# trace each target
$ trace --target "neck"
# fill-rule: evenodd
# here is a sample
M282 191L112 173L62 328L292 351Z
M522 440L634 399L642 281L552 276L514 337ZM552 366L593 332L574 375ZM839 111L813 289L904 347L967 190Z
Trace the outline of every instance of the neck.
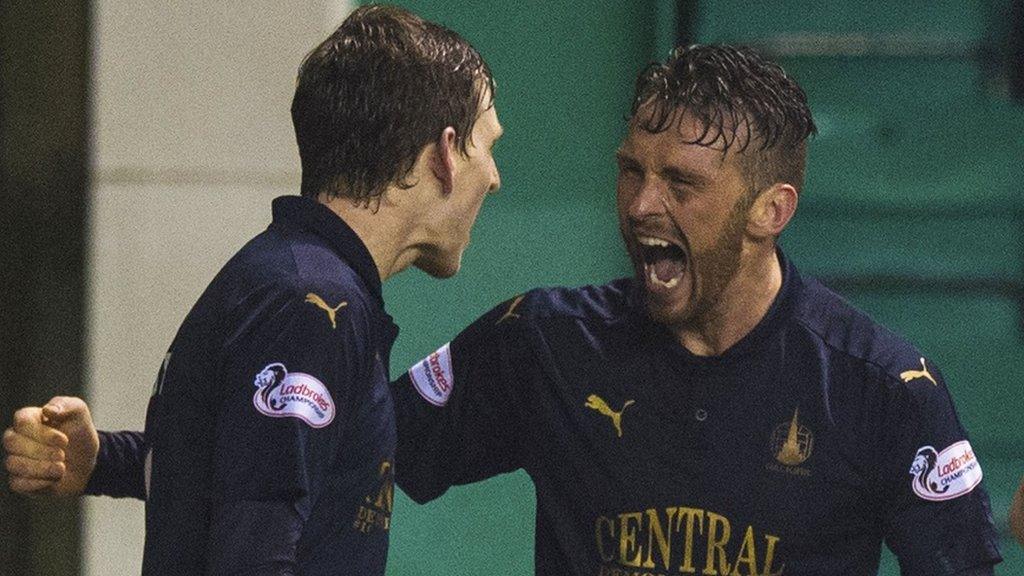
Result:
M773 245L769 249L759 246L745 248L739 269L722 291L715 306L693 321L673 330L678 342L694 354L700 356L713 356L722 354L751 332L764 317L774 301L782 285L782 270Z
M416 253L408 236L409 227L405 221L400 210L391 209L385 194L376 210L351 200L347 198L330 198L322 197L318 200L344 220L366 246L377 268L382 282L411 266L416 258Z

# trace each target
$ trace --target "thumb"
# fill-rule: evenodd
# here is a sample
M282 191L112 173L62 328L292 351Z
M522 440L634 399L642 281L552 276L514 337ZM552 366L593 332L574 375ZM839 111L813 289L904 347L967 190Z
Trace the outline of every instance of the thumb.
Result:
M91 420L91 416L87 405L82 399L75 397L58 396L51 399L42 409L42 418L45 423L51 426L58 426L64 423L82 419Z

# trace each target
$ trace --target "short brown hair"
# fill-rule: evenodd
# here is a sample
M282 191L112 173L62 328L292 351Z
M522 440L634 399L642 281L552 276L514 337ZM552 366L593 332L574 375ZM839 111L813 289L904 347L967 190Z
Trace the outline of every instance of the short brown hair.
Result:
M650 64L638 77L630 118L648 132L661 132L674 125L685 112L702 122L703 133L690 144L720 147L725 154L734 144L744 154L742 167L745 178L755 193L776 182L787 182L800 191L803 185L806 157L806 141L816 130L804 91L780 66L765 59L751 48L720 45L695 45L676 48L665 63ZM642 118L637 118L638 109L651 104Z
M301 64L291 110L302 167L301 194L307 196L349 197L365 204L380 197L390 184L409 188L407 178L424 146L438 138L445 127L455 126L457 147L465 155L472 128L481 111L492 104L483 99L488 90L493 100L495 85L489 68L475 48L453 31L394 6L372 5L357 8L331 36L311 51Z

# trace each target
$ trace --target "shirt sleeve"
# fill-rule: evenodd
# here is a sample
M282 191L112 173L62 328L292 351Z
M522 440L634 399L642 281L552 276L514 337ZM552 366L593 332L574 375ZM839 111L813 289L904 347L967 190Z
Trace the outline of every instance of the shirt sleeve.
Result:
M396 462L396 482L414 500L423 503L439 497L451 486L474 482L523 467L518 431L523 424L522 392L526 385L525 376L520 367L528 363L529 349L524 338L523 319L507 314L511 304L507 302L481 317L450 342L416 364L392 385L398 431Z
M299 295L278 311L259 333L248 335L226 354L223 385L228 392L219 406L215 436L207 572L211 574L289 574L296 571L296 547L304 526L321 491L333 462L346 456L339 453L346 419L351 413L357 387L364 385L370 337L365 315L354 301L330 315L321 307L310 304ZM327 299L333 306L342 297Z
M926 374L905 382L893 379L890 383L892 393L887 410L885 434L891 450L884 462L882 483L888 495L883 510L886 543L898 558L902 574L913 576L938 576L985 573L985 567L1001 562L988 494L983 484L981 465L956 412L952 399L938 370L925 365Z
M110 432L98 431L100 443L96 465L84 492L88 495L103 495L117 498L128 497L144 500L146 496L144 466L145 458L148 448L144 433L133 431Z

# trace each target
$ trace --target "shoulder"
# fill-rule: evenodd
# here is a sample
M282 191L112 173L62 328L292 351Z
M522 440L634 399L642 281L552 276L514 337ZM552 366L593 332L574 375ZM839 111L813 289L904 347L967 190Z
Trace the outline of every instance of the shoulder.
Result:
M597 286L536 288L513 296L489 310L465 329L452 341L452 345L464 354L474 350L483 355L492 353L494 344L509 350L529 350L539 339L564 341L568 338L574 342L581 340L591 341L598 334L612 334L628 315L630 292L629 281L623 280Z
M281 238L271 230L254 238L228 263L211 286L211 292L217 293L225 311L223 320L228 342L257 338L261 339L288 332L301 341L321 339L327 341L361 341L371 329L377 305L363 282L351 267L328 248L311 241L295 241Z
M881 324L834 292L813 279L804 279L794 312L795 328L818 343L823 354L835 360L858 366L889 384L910 384L915 387L923 382L935 387L939 384L939 373L933 362L925 357L918 348L906 339Z
M341 299L349 300L351 305L366 306L372 298L365 284L353 268L320 238L312 234L296 233L284 234L272 228L252 239L229 263L227 267L234 268L235 275L251 286L264 286L273 292L304 298L311 293L326 301Z
M788 332L787 354L803 359L813 376L808 382L817 389L839 443L855 458L865 458L865 467L881 466L890 460L883 459L873 464L867 461L867 454L896 450L895 441L905 437L911 446L902 448L902 455L894 455L898 468L909 464L913 458L913 451L922 446L948 447L966 439L952 396L936 361L924 354L910 342L882 325L816 281L809 280L804 283L794 314L794 324Z
M616 322L626 316L630 308L631 290L632 285L629 279L622 279L601 285L590 285L578 287L555 287L537 288L516 296L497 306L489 314L497 314L501 317L521 319L530 323L542 323L554 320L576 320L588 322Z

